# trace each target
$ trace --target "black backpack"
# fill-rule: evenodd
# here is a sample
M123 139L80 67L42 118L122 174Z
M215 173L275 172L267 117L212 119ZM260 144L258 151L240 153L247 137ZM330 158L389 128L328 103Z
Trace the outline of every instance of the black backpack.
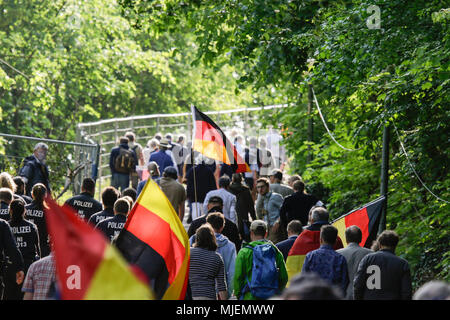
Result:
M116 172L120 173L124 173L126 174L130 173L134 170L135 162L133 155L133 151L120 147L119 150L119 154L116 158L114 162L114 167Z

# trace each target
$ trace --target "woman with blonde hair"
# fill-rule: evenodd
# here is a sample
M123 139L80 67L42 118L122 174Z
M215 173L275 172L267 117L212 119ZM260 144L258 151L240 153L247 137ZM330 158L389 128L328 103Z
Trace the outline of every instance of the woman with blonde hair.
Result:
M10 174L6 172L2 172L1 174L0 172L0 187L8 188L9 189L14 193L16 192L17 187L15 182L14 182L13 178Z

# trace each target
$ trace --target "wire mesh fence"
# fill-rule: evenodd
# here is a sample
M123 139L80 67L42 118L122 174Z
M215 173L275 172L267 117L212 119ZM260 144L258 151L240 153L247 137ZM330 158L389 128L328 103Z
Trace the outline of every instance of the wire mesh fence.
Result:
M97 178L97 166L98 162L99 146L91 141L88 143L79 143L67 141L15 135L4 133L0 133L0 172L7 172L13 176L17 176L25 158L32 155L36 144L43 141L49 148L45 162L49 169L49 178L51 186L52 196L58 198L64 195L68 196L80 190L80 185L81 181L78 177L82 178L87 177Z

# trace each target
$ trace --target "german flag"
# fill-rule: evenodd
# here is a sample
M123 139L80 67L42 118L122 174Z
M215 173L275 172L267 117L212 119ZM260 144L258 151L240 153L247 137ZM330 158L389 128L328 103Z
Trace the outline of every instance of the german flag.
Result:
M286 262L286 267L288 274L289 279L288 286L292 277L301 272L307 253L314 250L318 249L320 246L320 228L314 228L314 226L311 226L304 230L303 230L297 238L289 252ZM335 250L339 249L343 247L342 241L339 236L334 247Z
M370 247L372 242L375 238L378 231L378 226L385 198L384 196L383 196L365 205L361 208L354 210L349 213L342 216L332 222L332 223L338 230L338 234L343 240L344 246L348 246L345 239L345 231L347 227L354 225L358 226L362 232L362 239L360 246Z
M227 138L224 133L208 116L201 112L194 106L192 106L193 121L194 125L193 142L192 149L199 152L205 156L222 162L231 166L234 173L249 172L251 171L248 165L238 153L235 147Z
M152 179L148 179L139 197L129 215L126 223L115 242L116 246L130 264L135 265L146 274L150 281L157 299L172 300L185 299L188 277L190 248L187 234L177 214L167 198L156 183Z
M45 200L47 205L46 219L53 246L53 252L55 260L59 291L62 299L67 300L140 300L153 298L148 282L137 269L132 269L120 254L106 239L102 234L80 219L70 207L61 207L49 197Z

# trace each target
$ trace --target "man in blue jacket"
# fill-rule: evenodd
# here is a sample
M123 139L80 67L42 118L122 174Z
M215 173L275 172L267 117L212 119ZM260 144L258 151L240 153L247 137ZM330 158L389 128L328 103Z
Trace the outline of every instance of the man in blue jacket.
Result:
M157 163L159 168L160 173L164 172L164 169L169 166L174 166L174 163L172 159L171 155L168 154L167 150L171 148L171 145L168 140L164 138L159 141L158 146L159 144L159 151L151 154L149 160L150 162L153 161Z

